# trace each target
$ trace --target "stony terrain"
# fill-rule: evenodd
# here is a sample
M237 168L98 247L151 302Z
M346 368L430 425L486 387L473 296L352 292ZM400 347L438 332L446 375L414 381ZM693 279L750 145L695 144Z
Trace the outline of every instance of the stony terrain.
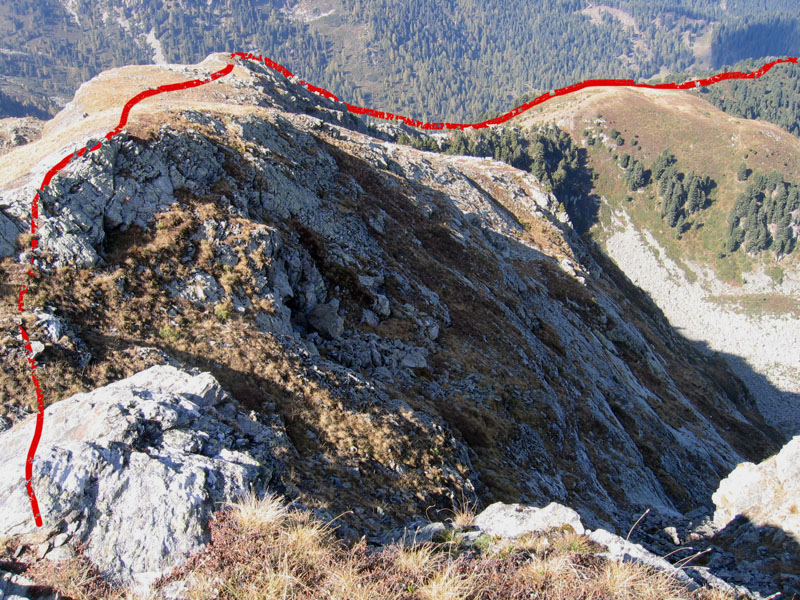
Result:
M800 431L800 323L796 314L748 314L714 300L720 297L734 298L747 294L771 294L793 296L800 294L800 272L788 271L779 287L765 275L760 280L752 274L753 281L743 286L734 287L721 282L707 269L696 268L696 279L693 283L649 233L637 231L625 213L621 211L616 214L617 224L603 246L608 254L633 281L647 291L672 324L687 337L703 343L710 350L727 354L739 377L746 383L756 399L760 410L771 424L790 435Z
M40 136L44 122L32 117L26 117L22 118L10 118L0 119L0 155L4 154L15 147L29 143Z
M85 555L123 579L162 568L163 554L111 559L90 546L117 514L108 510L94 523L91 517L127 478L133 488L150 489L133 474L120 475L113 465L122 458L181 480L176 455L197 473L184 515L203 514L209 503L242 490L255 471L262 482L281 472L270 486L328 520L338 515L341 536L381 544L388 532L423 516L440 521L462 498L482 506L498 501L544 506L556 501L572 508L585 526L624 535L647 508L648 523L634 531L634 540L664 551L714 511L710 495L740 461L760 461L779 450L784 438L759 415L754 398L723 360L700 352L669 325L661 312L614 264L574 233L562 205L533 176L492 160L430 154L391 143L392 127L373 129L341 109L250 63L240 64L224 80L165 98L157 95L134 110L127 132L69 165L42 194L41 242L24 314L17 311L17 286L27 279L27 213L42 174L77 143L91 145L116 124L120 103L144 87L202 76L225 65L228 56L214 55L198 66L123 67L86 83L63 112L46 125L42 138L7 154L0 164L0 253L3 258L0 356L8 368L0 380L4 428L0 442L17 448L5 460L20 472L31 394L25 356L16 335L20 317L31 333L53 436L60 421L70 431L73 405L106 407L109 414L87 422L110 432L108 451L79 426L70 444L98 444L98 456L69 462L55 437L33 464L46 503L45 529L55 533L70 506L44 482L55 467L72 469L76 487L86 472L103 473L110 481L91 490L89 513L70 533L89 543ZM5 535L31 528L18 485L20 475L12 475L1 492ZM183 428L214 432L220 443L210 447ZM191 540L181 552L202 539L202 525L186 517ZM207 406L195 389L198 379L214 391ZM206 375L189 375L161 365L211 373L231 399ZM121 402L130 413L130 427L115 416ZM274 441L276 467L259 437ZM133 375L100 394L90 390ZM224 483L215 488L207 473L219 473Z

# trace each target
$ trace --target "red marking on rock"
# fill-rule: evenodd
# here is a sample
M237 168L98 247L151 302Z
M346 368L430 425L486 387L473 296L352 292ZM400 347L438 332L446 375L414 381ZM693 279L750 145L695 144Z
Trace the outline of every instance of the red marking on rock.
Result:
M476 123L423 122L412 118L358 106L341 101L333 94L322 88L316 87L301 80L297 82L310 91L324 96L336 102L343 102L349 112L385 120L399 120L412 127L428 130L482 128L501 124L548 100L591 87L630 87L665 90L683 90L713 85L721 81L733 79L756 79L761 77L777 64L784 63L798 63L798 57L790 57L775 60L752 72L726 72L717 74L711 77L697 80L690 80L680 84L676 83L652 84L638 83L629 79L597 79L589 80L566 87L550 91L495 118ZM272 69L290 79L294 77L288 69L261 55L256 56L250 53L232 53L230 57L261 62Z
M26 489L29 496L36 526L41 527L43 522L38 503L32 483L34 458L42 434L44 417L44 396L35 371L37 367L29 337L24 325L19 326L31 372L31 377L38 404L34 434L29 449L25 466ZM132 98L124 105L118 125L104 136L108 140L121 132L126 123L133 107L144 99L163 93L193 88L216 80L230 73L233 69L232 63L203 79L198 79L180 83L164 85L141 92ZM100 148L102 143L98 143L89 149L83 147L66 156L47 172L39 189L42 192L51 182L54 176L74 159L81 157ZM38 191L31 202L31 233L36 234L38 228L39 208L38 204L40 197ZM24 283L18 297L18 311L25 311L24 296L29 289ZM35 251L38 246L38 239L32 237L30 263L34 265ZM32 280L38 278L30 268L27 273Z
M614 86L682 90L711 85L729 79L758 79L778 63L798 63L797 56L773 61L752 72L747 73L735 72L721 73L708 78L681 83L650 84L636 83L632 80L599 79L586 81L548 92L498 117L478 123L454 123L442 122L428 123L400 115L358 106L343 102L349 112L387 120L399 120L410 126L428 130L480 128L501 124L539 104L556 97L566 95L585 88ZM34 435L30 445L25 468L26 486L36 524L40 528L43 523L35 493L32 486L32 469L36 450L42 434L44 413L43 393L35 373L36 366L29 338L24 326L19 325L31 371L31 378L37 398L38 408ZM216 80L230 73L234 67L232 63L205 78L181 83L165 85L143 91L127 101L123 108L118 125L104 136L107 141L121 132L133 107L144 99L163 93L193 88ZM89 149L84 147L66 156L47 172L39 189L43 191L51 182L54 176L74 159L99 149L102 143L98 143ZM259 62L294 82L296 77L285 67L260 54L244 53L231 53L231 57ZM326 90L298 79L296 83L315 93L335 102L342 102L337 96ZM31 233L35 234L38 228L39 209L38 204L40 197L37 192L32 201L31 212ZM24 284L18 297L18 309L24 312L24 296L28 289ZM38 243L38 239L32 238L30 262L34 265L34 256ZM33 279L38 278L31 269L26 272Z

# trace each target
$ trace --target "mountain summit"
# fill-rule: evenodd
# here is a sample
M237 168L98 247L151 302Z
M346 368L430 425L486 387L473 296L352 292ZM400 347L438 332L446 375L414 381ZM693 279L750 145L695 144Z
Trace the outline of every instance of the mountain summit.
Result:
M64 426L51 418L67 395L74 406L93 405L76 395L163 363L192 373L209 372L230 397L228 410L216 394L213 404L181 395L225 423L218 452L250 452L263 425L277 441L268 459L270 487L330 518L338 514L343 536L379 543L388 531L423 515L441 520L461 497L482 505L497 501L544 505L554 501L572 506L588 526L626 532L644 510L652 512L637 538L658 548L669 525L688 532L695 517L714 513L710 495L738 463L774 455L784 439L764 422L746 388L722 360L703 353L673 330L651 300L593 245L575 234L563 205L534 176L494 160L423 152L391 141L402 131L391 126L374 127L254 62L237 60L230 76L194 89L155 96L134 107L126 131L63 169L40 196L41 238L24 314L17 313L16 286L27 278L26 232L31 200L44 172L77 145L93 146L116 122L123 102L143 89L209 75L231 59L215 54L199 65L128 67L107 71L83 85L68 106L44 127L41 138L7 153L0 161L0 246L7 285L3 285L3 418L15 427L0 436L0 447L29 425L29 375L15 324L21 316L37 346L37 371L48 405L44 428ZM92 541L110 506L59 504L59 480L44 466L62 465L65 478L83 462L49 460L65 447L56 437L34 463L34 484L43 501L46 530L67 519L80 542ZM142 422L148 429L119 442L196 452L181 423L166 424L158 410ZM33 533L21 496L0 491L10 534ZM21 454L2 453L3 486L21 484ZM191 493L211 503L223 493L209 477ZM182 392L160 380L151 402L173 402ZM129 397L147 397L146 377L138 375ZM118 574L107 556L97 563Z

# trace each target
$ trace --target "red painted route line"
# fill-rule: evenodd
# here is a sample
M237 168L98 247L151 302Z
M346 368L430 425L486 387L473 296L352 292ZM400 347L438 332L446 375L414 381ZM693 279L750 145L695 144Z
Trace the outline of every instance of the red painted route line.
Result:
M36 526L40 528L43 524L37 499L32 484L33 462L43 429L44 413L43 393L36 375L36 365L29 337L23 323L19 327L28 361L31 369L31 377L37 398L38 408L34 434L29 449L25 466L26 489L29 496ZM120 133L127 122L130 112L135 105L147 98L164 93L197 87L214 81L230 73L235 66L230 64L204 78L180 83L165 85L143 91L132 98L124 105L118 125L104 136L108 140ZM84 147L66 156L47 172L39 189L43 191L57 173L73 160L101 148L101 141L90 148ZM31 209L31 233L36 234L38 227L39 211L38 207L39 193L37 192L33 199ZM24 283L18 295L18 311L25 311L24 297L29 288ZM38 239L31 238L31 265L33 265L35 251L38 246ZM32 268L26 272L30 278L37 279Z
M687 81L681 84L675 83L653 84L638 83L629 79L599 79L589 80L542 94L533 100L517 107L498 117L477 123L424 122L400 115L357 106L343 101L329 91L312 85L302 80L297 82L310 91L321 95L336 102L342 102L349 112L386 120L398 120L412 127L428 130L480 128L501 124L551 99L591 87L630 87L665 90L684 90L708 86L730 79L758 79L779 63L798 63L798 57L790 57L773 61L752 72L724 72L708 78ZM294 79L294 76L288 69L266 57L249 53L232 53L231 57L260 62L289 79Z
M693 80L682 83L649 84L637 83L632 80L610 79L589 80L564 88L553 90L498 117L477 123L428 123L400 115L358 106L343 102L349 112L386 120L397 120L413 127L427 130L481 128L501 124L552 98L566 95L586 88L615 86L670 90L683 90L712 85L721 81L732 79L757 79L779 63L798 63L797 56L771 61L752 73L732 72L721 73L705 79ZM19 326L31 372L31 378L37 398L38 408L34 435L30 445L25 467L26 488L29 496L36 525L40 528L43 523L35 493L32 484L32 470L34 457L42 434L44 414L43 392L36 374L36 365L30 340L24 325ZM140 92L124 105L118 125L105 135L106 141L118 135L126 124L132 108L144 99L163 93L193 88L209 83L231 73L234 65L230 64L205 78L181 83L165 85ZM47 172L39 189L43 191L57 173L73 160L100 148L101 142L90 148L84 147L66 156ZM231 57L260 62L289 79L294 80L295 76L285 67L264 56L238 52L231 53ZM297 82L311 92L321 95L336 102L341 102L337 96L324 89L300 80ZM39 192L33 198L31 209L31 233L35 235L38 228L39 212L38 208ZM28 290L27 284L23 284L18 295L18 311L25 311L24 297ZM38 239L32 237L30 264L33 265ZM32 280L38 277L30 268L27 273Z

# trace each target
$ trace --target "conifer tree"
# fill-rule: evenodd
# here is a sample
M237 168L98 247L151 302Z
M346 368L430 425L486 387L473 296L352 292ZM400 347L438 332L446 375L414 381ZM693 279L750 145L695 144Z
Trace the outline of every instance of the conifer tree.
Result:
M651 170L653 179L657 181L661 180L662 176L667 168L674 164L677 161L672 153L665 149L655 160Z
M737 181L744 181L748 179L749 171L745 162L742 162L739 166L737 173Z

